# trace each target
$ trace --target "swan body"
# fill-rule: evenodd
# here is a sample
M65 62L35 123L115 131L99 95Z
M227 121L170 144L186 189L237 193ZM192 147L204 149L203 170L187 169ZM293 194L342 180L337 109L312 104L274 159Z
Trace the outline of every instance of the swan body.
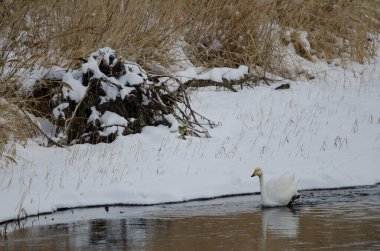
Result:
M265 207L286 206L291 206L294 201L300 197L298 193L295 180L295 176L294 172L289 172L284 174L277 178L271 180L264 185L264 177L261 168L256 168L251 176L252 177L257 176L259 177L261 196L262 205Z

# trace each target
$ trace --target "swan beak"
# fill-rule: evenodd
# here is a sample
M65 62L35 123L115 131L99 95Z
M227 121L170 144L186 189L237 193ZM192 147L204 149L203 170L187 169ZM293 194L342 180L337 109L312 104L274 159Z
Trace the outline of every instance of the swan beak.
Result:
M256 176L256 173L254 173L250 176L252 177Z

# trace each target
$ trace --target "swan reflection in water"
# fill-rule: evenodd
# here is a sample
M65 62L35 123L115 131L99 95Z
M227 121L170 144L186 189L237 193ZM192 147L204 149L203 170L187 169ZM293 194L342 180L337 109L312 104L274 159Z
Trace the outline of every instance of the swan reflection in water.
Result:
M263 208L261 212L262 214L262 232L264 241L267 237L267 233L269 232L273 234L282 236L283 237L293 238L298 236L299 230L299 211L291 208L285 207L277 207L273 208Z

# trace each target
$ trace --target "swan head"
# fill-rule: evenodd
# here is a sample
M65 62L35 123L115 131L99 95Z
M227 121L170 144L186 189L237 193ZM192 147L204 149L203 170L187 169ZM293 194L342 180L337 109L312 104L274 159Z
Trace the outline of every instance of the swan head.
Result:
M252 175L251 176L251 177L258 176L260 176L258 177L262 176L263 173L261 168L257 167L257 169L256 167Z

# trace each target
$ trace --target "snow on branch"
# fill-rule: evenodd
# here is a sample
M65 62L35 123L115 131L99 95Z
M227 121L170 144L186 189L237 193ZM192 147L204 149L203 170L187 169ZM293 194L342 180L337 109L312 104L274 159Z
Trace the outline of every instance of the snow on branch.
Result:
M181 138L188 134L203 137L209 137L207 130L198 120L206 121L212 126L212 122L197 113L192 109L186 92L171 88L164 82L160 82L157 78L151 77L136 63L125 62L122 58L118 58L114 50L110 48L103 48L91 54L87 59L81 59L81 67L74 69L68 69L62 74L48 74L41 78L32 88L30 98L36 100L35 105L31 111L41 112L57 127L54 140L65 145L84 143L112 142L118 136L139 133L144 126L151 126L164 125L170 127L170 131L179 131Z

